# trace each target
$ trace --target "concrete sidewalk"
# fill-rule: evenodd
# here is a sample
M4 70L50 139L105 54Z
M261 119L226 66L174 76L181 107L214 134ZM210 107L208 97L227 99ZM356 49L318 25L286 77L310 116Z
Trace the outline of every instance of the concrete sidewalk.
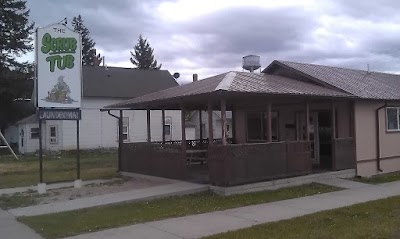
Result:
M17 217L24 216L31 216L62 212L80 209L126 202L142 201L165 197L203 192L208 190L208 185L203 185L179 181L169 184L147 188L120 192L119 193L107 194L90 197L81 198L72 200L52 203L13 209L8 212Z
M0 210L0 238L5 239L42 239L42 237L40 236L30 228L19 222L10 214L6 211Z
M400 182L396 182L377 185L367 185L346 180L341 180L333 183L350 185L351 189L305 197L245 207L177 218L173 218L160 221L145 223L113 229L71 237L67 239L129 239L133 238L150 239L179 239L198 238L215 234L248 227L255 225L287 219L305 215L321 211L333 209L385 198L400 195Z

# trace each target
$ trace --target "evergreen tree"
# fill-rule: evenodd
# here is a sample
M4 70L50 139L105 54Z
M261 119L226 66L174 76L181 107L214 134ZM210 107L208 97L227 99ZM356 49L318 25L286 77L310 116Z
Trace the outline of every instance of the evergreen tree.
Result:
M134 52L131 51L131 59L130 57L131 62L135 65L137 69L150 69L159 70L162 64L158 65L157 60L154 59L153 52L154 49L150 47L150 45L147 40L148 39L143 39L142 35L140 35L137 43L134 47Z
M0 130L4 130L7 125L25 116L23 111L17 110L15 103L17 99L26 99L31 97L33 86L32 75L32 65L27 62L22 63L17 61L16 58L32 50L33 50L32 38L34 23L29 23L28 19L29 15L29 11L26 7L26 1L20 0L1 0L0 3ZM28 114L33 113L28 111Z
M84 24L84 22L80 14L78 17L74 17L72 21L72 26L75 32L77 32L81 33L82 41L82 64L85 65L93 65L93 59L94 57L93 52L95 44L96 44L93 39L92 40L90 36L90 32L88 29Z

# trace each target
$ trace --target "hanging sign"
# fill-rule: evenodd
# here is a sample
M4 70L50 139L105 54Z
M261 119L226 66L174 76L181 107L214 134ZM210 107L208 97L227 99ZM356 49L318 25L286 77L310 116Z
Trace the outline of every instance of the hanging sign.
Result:
M44 108L54 107L57 108L81 108L81 70L82 66L81 61L81 38L80 34L73 31L64 25L60 24L55 24L44 28L38 28L36 32L36 61L37 65L36 82L36 97L37 107Z

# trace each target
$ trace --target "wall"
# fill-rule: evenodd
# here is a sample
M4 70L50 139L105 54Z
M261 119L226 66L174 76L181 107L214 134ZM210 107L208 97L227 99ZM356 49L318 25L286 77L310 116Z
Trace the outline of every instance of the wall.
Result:
M369 176L382 173L386 173L400 170L400 149L399 145L400 139L400 132L386 132L386 110L384 108L379 111L379 120L381 156L381 167L384 172L379 172L377 168L377 156L376 121L375 110L384 105L384 101L360 101L355 102L355 123L356 145L357 169L357 174L360 176Z

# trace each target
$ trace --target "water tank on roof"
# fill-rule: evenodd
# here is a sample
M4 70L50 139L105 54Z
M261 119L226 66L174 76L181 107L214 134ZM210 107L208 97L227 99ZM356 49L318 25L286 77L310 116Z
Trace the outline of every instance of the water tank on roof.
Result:
M254 55L248 55L243 57L243 69L247 70L251 72L260 68L261 67L260 62L260 56Z

